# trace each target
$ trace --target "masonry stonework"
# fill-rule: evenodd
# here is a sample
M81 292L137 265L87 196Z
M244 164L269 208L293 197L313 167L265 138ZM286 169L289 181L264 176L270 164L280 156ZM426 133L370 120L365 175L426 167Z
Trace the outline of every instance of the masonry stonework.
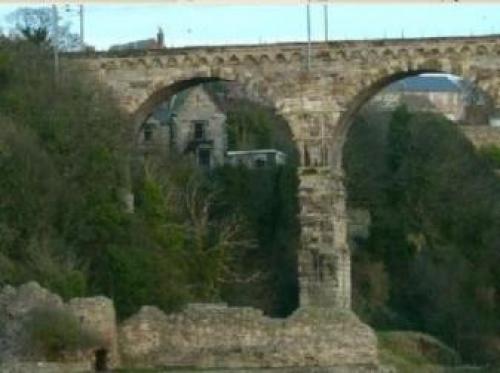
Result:
M454 74L467 79L484 91L498 108L500 97L500 38L496 36L465 37L312 43L310 67L306 67L307 45L303 43L247 46L201 47L158 50L154 51L105 52L84 55L76 54L67 57L71 62L78 61L112 89L123 108L141 124L157 104L183 89L204 82L215 80L238 81L251 98L272 106L288 121L301 158L301 165L299 169L302 236L302 245L299 255L300 306L323 306L345 309L350 308L350 253L347 245L345 199L342 166L342 147L354 113L380 89L397 79L425 72L441 72Z
M16 288L7 286L0 290L0 323L5 326L0 330L0 372L87 372L94 369L97 352L103 349L107 351L107 368L163 368L168 367L221 368L305 368L309 367L340 368L350 371L378 371L377 341L374 332L350 311L323 307L303 307L286 319L274 319L264 316L260 310L243 307L228 307L223 304L189 304L183 311L168 315L155 307L145 306L136 314L118 325L112 301L104 297L76 298L64 303L60 297L32 282ZM79 320L82 330L93 330L99 341L95 345L73 353L68 359L48 362L40 361L40 356L27 355L31 341L27 339L23 321L32 309L37 307L48 307L54 310L64 309L73 314Z
M261 311L251 308L233 307L217 304L191 304L181 313L166 315L155 307L143 307L140 312L123 323L120 328L120 340L123 364L128 367L182 366L208 368L221 367L232 368L245 367L249 368L272 367L347 366L368 366L377 367L378 363L375 335L369 327L361 323L351 312L324 308L302 308L286 319L273 319L263 316Z
M30 348L32 342L25 326L33 310L40 309L46 309L56 311L64 311L74 315L78 321L82 331L90 331L96 338L96 346L83 351L74 351L71 356L66 356L65 362L69 364L66 371L75 371L68 367L86 367L87 372L93 366L95 357L94 349L105 349L108 353L108 367L120 366L119 353L117 347L117 337L115 309L112 301L105 297L75 298L66 303L57 295L45 289L35 282L30 282L16 288L8 285L0 289L0 362L5 363L32 362L43 358ZM50 365L40 370L57 371L59 367ZM0 366L0 372L7 371L6 366ZM17 370L13 366L12 371L23 372L22 367Z

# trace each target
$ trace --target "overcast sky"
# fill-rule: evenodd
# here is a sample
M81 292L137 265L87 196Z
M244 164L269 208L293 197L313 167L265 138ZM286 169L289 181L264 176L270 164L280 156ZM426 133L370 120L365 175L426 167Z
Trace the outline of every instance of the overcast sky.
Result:
M155 37L159 25L164 29L167 46L202 45L233 43L260 43L282 41L303 41L307 39L306 5L221 5L141 4L91 4L84 6L85 42L99 49L106 49L111 45L130 41ZM328 9L329 39L357 39L459 35L476 35L496 33L500 34L500 4L421 4L401 5L395 4L371 5L329 4ZM324 40L324 24L323 5L311 5L312 34L313 40ZM2 3L0 7L0 18L2 29L6 30L10 26L6 21L5 16L23 4L18 3L14 4ZM59 10L66 20L71 20L77 33L79 19L76 12L64 12L64 6L60 5ZM32 8L37 4L29 4Z

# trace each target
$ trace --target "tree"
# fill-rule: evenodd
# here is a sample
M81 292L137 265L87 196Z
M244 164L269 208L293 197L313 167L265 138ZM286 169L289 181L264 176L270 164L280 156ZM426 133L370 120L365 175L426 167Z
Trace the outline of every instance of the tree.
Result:
M38 45L49 45L54 39L53 15L52 10L48 7L42 7L36 8L24 7L16 10L8 15L7 19L13 26L10 33L15 37L20 37ZM76 50L79 46L79 36L70 31L71 23L67 22L60 24L61 18L62 17L58 16L58 26L57 37L59 50L64 51Z
M409 113L401 107L388 118L371 114L355 121L347 139L344 157L347 180L349 203L371 210L370 236L353 251L353 309L376 328L406 329L411 328L436 335L458 349L465 359L471 362L494 360L495 351L488 343L496 339L499 322L498 304L499 269L495 264L498 260L498 233L500 225L500 189L497 176L455 125L443 116L427 113Z

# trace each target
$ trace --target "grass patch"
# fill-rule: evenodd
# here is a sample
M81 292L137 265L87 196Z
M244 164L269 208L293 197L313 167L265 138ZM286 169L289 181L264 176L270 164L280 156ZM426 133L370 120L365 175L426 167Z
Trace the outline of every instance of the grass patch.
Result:
M443 372L443 368L457 366L461 361L460 356L452 349L434 337L422 333L414 332L378 332L379 352L381 363L394 366L398 372L414 372L418 371L433 372Z

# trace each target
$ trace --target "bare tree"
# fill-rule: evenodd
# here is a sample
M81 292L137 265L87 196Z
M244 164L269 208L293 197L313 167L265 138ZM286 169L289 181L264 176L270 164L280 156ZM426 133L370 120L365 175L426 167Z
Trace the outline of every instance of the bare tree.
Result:
M261 273L255 272L245 277L238 274L236 262L243 257L246 252L256 247L256 242L246 234L245 224L241 218L233 215L222 219L215 219L210 216L215 198L215 193L206 193L202 189L198 179L194 178L187 185L184 192L184 201L188 219L186 226L193 245L193 260L196 261L202 283L194 285L200 288L200 296L209 300L215 297L221 284L232 282L252 282L260 279Z
M26 7L22 7L7 15L7 21L13 26L10 30L11 36L16 37L20 37L39 45L49 45L54 38L53 20L52 11L49 7L42 7L36 8ZM59 17L57 21L58 27L58 49L64 51L78 50L80 41L79 36L70 30L71 22L65 22L60 24L61 18Z

